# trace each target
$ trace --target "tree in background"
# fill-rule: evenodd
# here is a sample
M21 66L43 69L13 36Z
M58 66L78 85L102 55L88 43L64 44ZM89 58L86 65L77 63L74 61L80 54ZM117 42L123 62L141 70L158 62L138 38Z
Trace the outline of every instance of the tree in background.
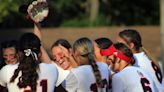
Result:
M101 26L122 25L159 25L159 0L48 0L48 1L50 8L50 12L48 17L42 24L47 27L76 27L97 26ZM34 0L0 0L0 28L9 28L28 27L32 27L33 25L32 26L29 20L28 22L18 10L19 6L23 4L28 4L32 2Z

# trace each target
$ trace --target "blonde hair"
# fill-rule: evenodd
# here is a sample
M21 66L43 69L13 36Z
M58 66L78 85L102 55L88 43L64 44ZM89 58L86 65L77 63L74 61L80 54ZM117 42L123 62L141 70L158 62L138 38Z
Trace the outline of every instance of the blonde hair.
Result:
M88 60L88 62L91 66L96 80L96 84L97 83L99 88L102 88L103 85L101 77L101 74L98 68L98 64L97 66L94 55L94 49L93 44L91 40L85 37L83 38L81 38L76 41L73 46L73 50L75 51L79 51L82 57L89 59ZM101 90L102 92L102 89Z

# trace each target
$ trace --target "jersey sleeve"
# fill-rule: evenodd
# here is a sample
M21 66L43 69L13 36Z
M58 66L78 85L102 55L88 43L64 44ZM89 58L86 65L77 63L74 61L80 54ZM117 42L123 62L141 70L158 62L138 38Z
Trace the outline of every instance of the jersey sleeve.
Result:
M8 86L7 85L7 67L6 66L4 67L0 70L0 85L4 87Z
M124 88L123 90L124 85L123 82L119 76L113 75L112 82L112 92L124 92Z
M76 92L76 91L78 87L78 80L75 75L71 72L70 73L67 77L65 81L65 85L63 85L65 89L69 92Z
M58 78L56 83L56 87L58 87L66 78L70 72L69 70L65 70L57 65L57 64L53 62L52 65L53 63L56 67L58 71Z

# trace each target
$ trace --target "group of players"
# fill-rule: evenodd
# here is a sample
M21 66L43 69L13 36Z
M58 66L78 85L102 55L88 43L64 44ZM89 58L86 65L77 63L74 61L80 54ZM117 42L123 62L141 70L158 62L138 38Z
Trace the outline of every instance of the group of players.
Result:
M147 51L143 48L140 33L133 29L127 29L120 31L118 36L117 43L113 43L110 39L106 38L98 38L93 41L86 37L80 38L75 41L72 47L67 40L63 39L59 39L53 44L51 48L53 60L51 60L46 51L42 45L41 40L42 40L40 28L37 23L35 24L34 33L26 33L22 35L18 42L14 41L7 41L1 43L1 48L3 56L3 61L6 65L1 66L0 75L0 86L1 84L0 92L164 92L164 88L162 85L162 79L163 81L162 73L158 64L158 62L153 61L153 59L147 55Z
M94 40L84 37L77 39L71 47L70 43L64 39L59 39L53 44L51 48L52 56L52 61L47 52L42 44L42 40L41 29L39 23L34 22L34 33L24 33L18 41L6 41L1 43L1 51L3 60L0 64L0 92L164 92L164 81L161 70L158 63L151 57L147 50L143 47L142 42L141 36L137 30L131 29L125 29L120 31L117 38L117 43L113 43L110 39L102 37Z

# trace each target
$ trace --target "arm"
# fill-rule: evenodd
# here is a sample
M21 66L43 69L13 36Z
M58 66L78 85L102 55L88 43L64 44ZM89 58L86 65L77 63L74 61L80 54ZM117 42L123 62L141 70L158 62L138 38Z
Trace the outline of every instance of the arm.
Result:
M78 66L78 65L71 53L68 51L70 50L68 50L64 47L61 45L59 45L59 46L62 50L66 58L68 58L69 62L70 60L71 65L73 68Z
M42 0L37 0L39 1L35 1L33 2L29 5L27 10L29 17L33 20L34 24L34 31L33 31L36 36L38 36L38 38L42 41L41 33L40 29L41 30L39 22L43 21L44 19L48 14L49 9L48 8L47 2L46 2ZM41 48L41 54L42 52L41 60L45 63L51 63L51 61L44 47L42 45ZM45 13L43 15L43 12L47 12Z
M51 63L51 60L49 56L48 55L48 54L42 44L41 47L41 52L42 56L41 54L41 60L45 63ZM40 24L36 23L38 24L34 24L34 33L37 37L38 35L38 38L42 41L41 29L40 31L41 27L40 29Z

